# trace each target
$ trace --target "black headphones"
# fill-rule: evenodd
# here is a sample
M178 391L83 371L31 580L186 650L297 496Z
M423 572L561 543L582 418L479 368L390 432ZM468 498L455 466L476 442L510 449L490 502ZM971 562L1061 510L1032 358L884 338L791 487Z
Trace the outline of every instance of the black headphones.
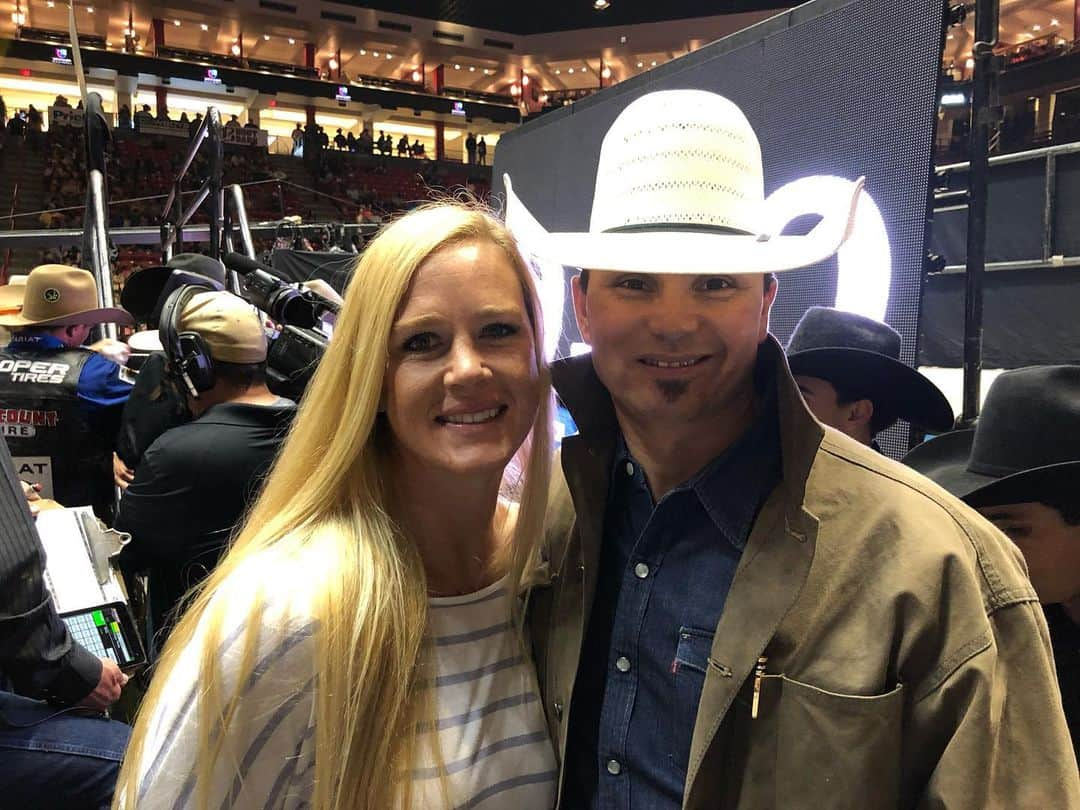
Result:
M179 331L179 321L184 308L193 296L199 293L216 290L215 286L198 284L188 284L173 290L166 299L162 307L159 323L159 337L168 359L170 369L179 377L192 397L197 398L200 393L210 390L215 385L216 375L209 347L200 334L190 331Z

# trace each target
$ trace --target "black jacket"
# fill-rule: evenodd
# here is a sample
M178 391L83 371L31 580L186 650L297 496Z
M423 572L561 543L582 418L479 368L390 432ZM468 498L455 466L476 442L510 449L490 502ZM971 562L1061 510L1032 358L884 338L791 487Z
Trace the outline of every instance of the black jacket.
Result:
M148 572L151 628L147 650L159 649L175 617L171 614L181 598L213 569L249 505L254 501L296 410L293 403L265 406L230 402L212 406L198 419L165 432L152 443L137 468L134 480L121 498L115 527L133 536L119 558L125 574L141 571Z
M67 705L74 704L88 695L97 685L103 666L99 659L74 641L56 611L43 579L44 559L41 545L13 467L6 441L0 440L0 684L0 688L34 698L47 698L54 702Z

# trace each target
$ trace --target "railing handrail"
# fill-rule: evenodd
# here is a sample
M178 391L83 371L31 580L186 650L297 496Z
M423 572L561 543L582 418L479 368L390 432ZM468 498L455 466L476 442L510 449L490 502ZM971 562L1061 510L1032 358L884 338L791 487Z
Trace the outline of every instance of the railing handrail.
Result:
M220 258L223 223L224 198L222 188L222 179L224 158L223 143L223 128L219 111L211 105L191 140L187 152L174 180L163 209L161 231L162 261L166 262L171 258L173 245L182 239L183 228L206 199L210 198L210 256ZM196 200L187 209L183 210L181 183L205 140L210 144L210 159L209 176L196 192Z

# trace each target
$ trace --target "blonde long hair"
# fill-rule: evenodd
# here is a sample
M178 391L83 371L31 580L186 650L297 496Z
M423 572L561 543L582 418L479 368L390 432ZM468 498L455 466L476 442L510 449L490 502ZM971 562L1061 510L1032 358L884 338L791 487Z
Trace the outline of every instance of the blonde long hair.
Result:
M353 275L333 337L262 492L226 556L195 597L168 640L138 718L117 786L117 807L135 807L152 716L183 650L200 633L200 740L195 762L197 803L206 808L211 780L225 734L211 736L209 729L234 717L238 699L225 696L218 654L227 600L213 598L225 583L267 561L286 579L299 569L317 580L311 618L317 622L315 670L317 674L314 809L407 807L412 783L407 774L419 744L416 730L427 725L422 671L431 645L426 642L427 594L423 564L416 546L399 530L382 468L385 457L377 421L391 326L417 268L436 250L461 241L490 241L503 249L519 276L533 331L535 356L546 385L531 432L503 484L514 486L520 507L504 565L518 584L541 536L552 452L552 406L543 349L543 328L539 300L529 269L504 225L477 205L445 200L424 206L386 226L364 252ZM266 602L260 590L249 617L237 684L253 671L259 611Z

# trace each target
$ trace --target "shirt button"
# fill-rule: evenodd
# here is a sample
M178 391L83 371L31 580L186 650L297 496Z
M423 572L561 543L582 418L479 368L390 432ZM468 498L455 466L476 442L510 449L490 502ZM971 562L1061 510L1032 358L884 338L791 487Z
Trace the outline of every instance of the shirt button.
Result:
M642 579L647 578L650 572L649 565L640 562L634 566L634 572L637 578Z
M606 767L609 774L614 775L619 775L621 772L621 765L618 761L614 759L610 759L607 763Z
M624 673L628 672L631 668L631 664L628 658L621 656L616 660L615 665L618 671Z
M633 477L635 470L633 463L628 461L625 466L625 468L627 475Z

